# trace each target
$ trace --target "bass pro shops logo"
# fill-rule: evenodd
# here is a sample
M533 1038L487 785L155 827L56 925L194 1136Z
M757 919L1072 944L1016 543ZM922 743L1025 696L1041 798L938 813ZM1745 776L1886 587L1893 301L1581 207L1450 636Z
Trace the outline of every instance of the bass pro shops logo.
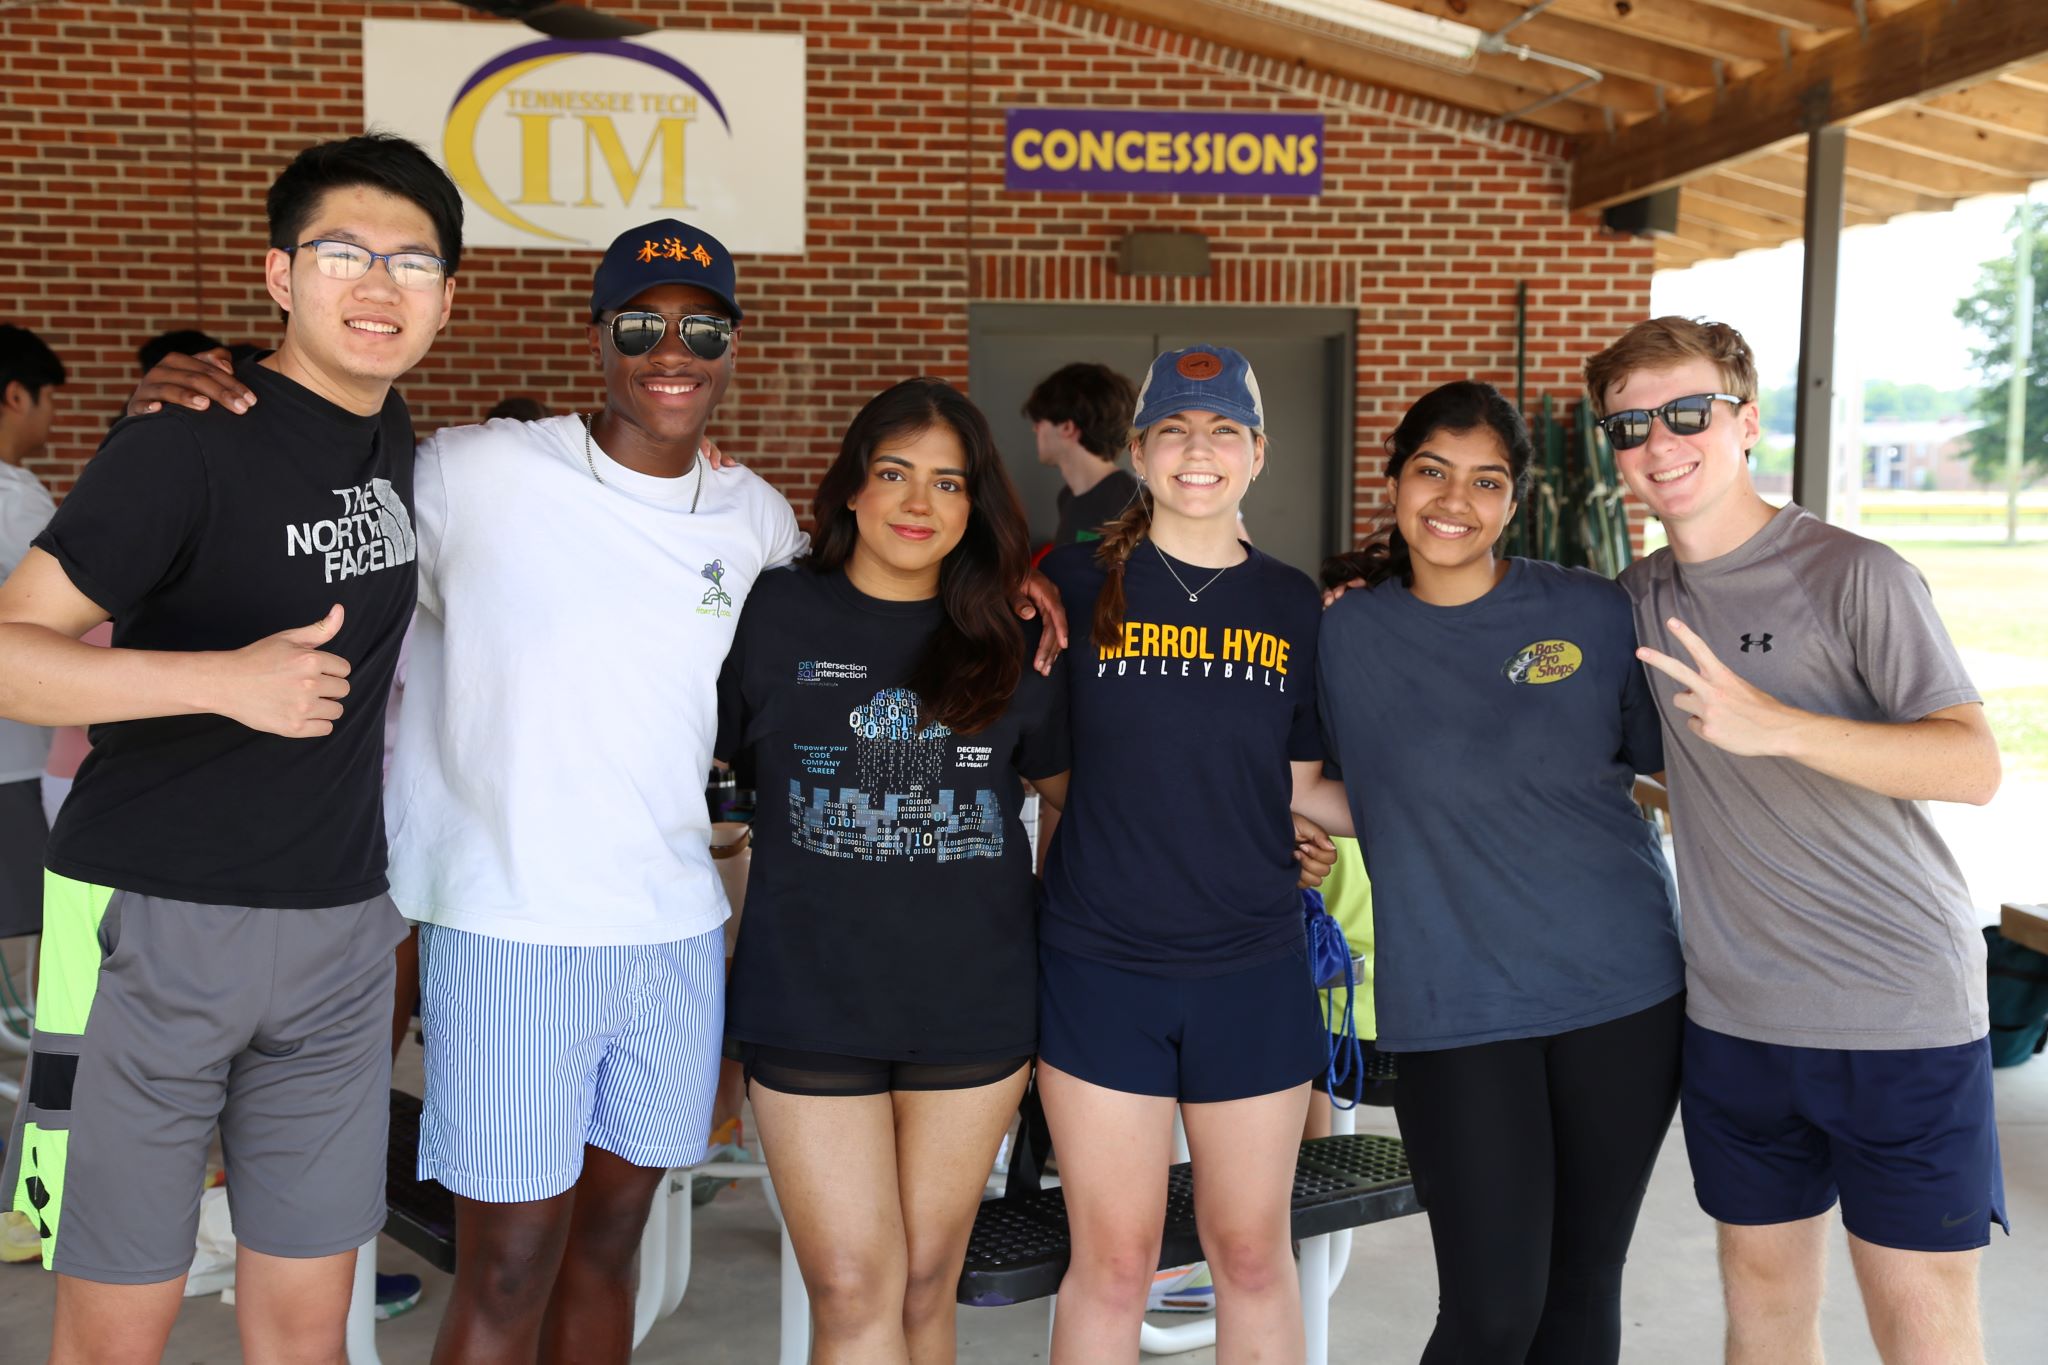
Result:
M627 207L648 216L687 211L690 135L703 110L714 116L729 138L733 129L724 106L702 75L663 52L620 40L550 40L521 45L487 60L463 81L446 116L442 151L449 174L472 204L490 216L539 242L580 243L610 237L609 215Z
M1519 650L1502 665L1502 674L1513 685L1543 685L1563 681L1578 672L1583 662L1582 652L1577 645L1568 641L1552 639L1535 642Z

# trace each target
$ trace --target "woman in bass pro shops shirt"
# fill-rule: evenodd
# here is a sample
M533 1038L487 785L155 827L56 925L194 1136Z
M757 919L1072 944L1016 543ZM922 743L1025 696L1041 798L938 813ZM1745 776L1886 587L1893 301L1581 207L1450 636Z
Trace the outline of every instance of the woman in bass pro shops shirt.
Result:
M983 1185L1025 1085L1036 1040L1034 885L1030 848L1019 819L1021 780L1062 776L1068 766L1064 664L1042 678L1029 665L1038 632L1017 622L1009 602L1027 573L1027 523L982 414L954 388L921 378L883 392L858 414L816 496L816 549L796 567L757 580L720 682L720 754L752 774L759 796L747 906L728 985L727 1048L742 1063L762 1143L810 1298L818 1360L953 1358L954 1294Z
M1613 1365L1619 1357L1621 1272L1645 1188L1676 1105L1684 984L1671 878L1655 835L1630 798L1635 774L1663 767L1660 729L1636 649L1630 602L1620 586L1589 571L1495 554L1494 546L1527 490L1532 447L1519 413L1489 385L1459 381L1424 396L1388 441L1395 524L1382 541L1331 564L1332 580L1362 579L1324 615L1318 655L1320 703L1331 759L1343 768L1375 895L1377 1047L1397 1054L1396 1114L1429 1216L1439 1274L1440 1313L1423 1365Z
M1048 858L1040 953L1040 1087L1059 1158L1073 1248L1055 1323L1054 1362L1137 1357L1139 1329L1161 1240L1175 1103L1180 1104L1195 1168L1198 1223L1217 1291L1219 1361L1300 1358L1303 1332L1289 1239L1289 1193L1313 1075L1323 1066L1326 1043L1306 956L1289 807L1316 789L1342 822L1342 789L1323 781L1314 689L1319 600L1312 580L1238 539L1238 506L1266 460L1263 405L1249 363L1232 349L1200 345L1157 357L1140 396L1131 452L1145 491L1099 542L1056 549L1042 564L1075 619L1093 618L1092 639L1070 663L1074 760L1070 786L1038 784L1066 812Z

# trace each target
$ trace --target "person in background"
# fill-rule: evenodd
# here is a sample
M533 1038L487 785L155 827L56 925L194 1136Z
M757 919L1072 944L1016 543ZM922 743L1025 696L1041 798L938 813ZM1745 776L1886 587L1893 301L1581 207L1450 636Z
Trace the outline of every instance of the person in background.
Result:
M1054 372L1034 388L1023 406L1023 414L1032 424L1039 462L1057 469L1065 483L1058 495L1059 521L1051 546L1101 539L1101 527L1119 518L1137 493L1138 481L1118 463L1136 405L1136 391L1129 379L1104 365L1076 362Z
M59 388L66 381L66 371L54 351L34 332L15 325L0 325L0 578L12 573L55 512L52 497L25 462L45 449ZM51 738L51 730L0 718L0 940L36 934L41 930L43 864L48 831L39 780ZM40 1256L40 1243L34 1224L12 1209L0 1216L0 1262L28 1261Z

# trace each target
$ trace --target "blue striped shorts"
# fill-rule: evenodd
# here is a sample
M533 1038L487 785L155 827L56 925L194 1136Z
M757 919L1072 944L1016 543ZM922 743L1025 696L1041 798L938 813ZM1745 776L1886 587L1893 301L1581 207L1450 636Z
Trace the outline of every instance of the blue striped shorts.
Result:
M496 1203L545 1199L571 1188L581 1173L586 1143L650 1169L689 1165L704 1158L720 1058L725 988L723 931L651 945L569 947L521 943L439 926L420 926L421 1014L426 1050L426 1084L417 1173L469 1198Z

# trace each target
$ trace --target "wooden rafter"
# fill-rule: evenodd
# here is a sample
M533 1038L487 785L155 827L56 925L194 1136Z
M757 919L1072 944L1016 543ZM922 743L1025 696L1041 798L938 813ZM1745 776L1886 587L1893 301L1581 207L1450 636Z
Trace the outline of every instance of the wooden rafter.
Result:
M2023 192L2029 183L2025 177L1997 174L1863 137L1859 129L1850 129L1847 154L1848 168L1855 174L1944 197L1957 198L1982 194Z
M1931 93L1938 93L2031 61L2048 49L2048 4L2016 4L2011 0L1938 0L1873 21L1866 34L1854 30L1792 57L1713 96L1689 101L1660 118L1633 125L1603 145L1585 148L1575 164L1570 205L1575 209L1594 208L1640 196L1798 135L1817 123L1842 121ZM1947 178L1898 182L1949 193L1986 193L2003 186L1952 188Z
M1989 83L1922 99L1915 106L1940 116L2030 139L2048 142L2048 98L2002 82Z
M1859 175L1852 165L1846 180L1846 197L1849 208L1860 209L1882 218L1909 212L1941 211L1952 206L1954 196L1944 197ZM1804 195L1806 174L1803 156L1778 151L1720 167L1719 176L1773 186Z
M1087 0L1088 7L1177 33L1379 87L1420 95L1448 105L1495 115L1515 114L1546 98L1553 91L1401 59L1385 51L1298 26L1266 19L1204 0ZM1607 129L1607 114L1589 105L1564 101L1521 115L1522 121L1576 137Z
M1951 119L1910 107L1854 124L1855 135L1900 149L1986 169L1996 174L2021 176L2031 179L2048 175L2048 143Z
M1558 0L1549 13L1735 63L1775 63L1783 59L1785 45L1781 26L1745 16L1716 11L1694 4L1633 4L1624 12L1610 0Z
M1556 57L1585 64L1610 73L1666 87L1668 95L1675 100L1716 85L1715 58L1546 13L1522 23L1509 37L1509 41ZM1511 0L1388 0L1402 8L1473 26L1490 33L1500 31L1524 13L1524 6Z
M1689 200L1697 195L1739 206L1768 216L1803 225L1805 195L1802 190L1764 183L1725 171L1687 181L1680 194ZM1845 221L1851 226L1883 222L1889 215L1851 203L1845 210Z
M1856 27L1858 21L1852 0L1699 0L1707 6L1809 32L1825 32Z

